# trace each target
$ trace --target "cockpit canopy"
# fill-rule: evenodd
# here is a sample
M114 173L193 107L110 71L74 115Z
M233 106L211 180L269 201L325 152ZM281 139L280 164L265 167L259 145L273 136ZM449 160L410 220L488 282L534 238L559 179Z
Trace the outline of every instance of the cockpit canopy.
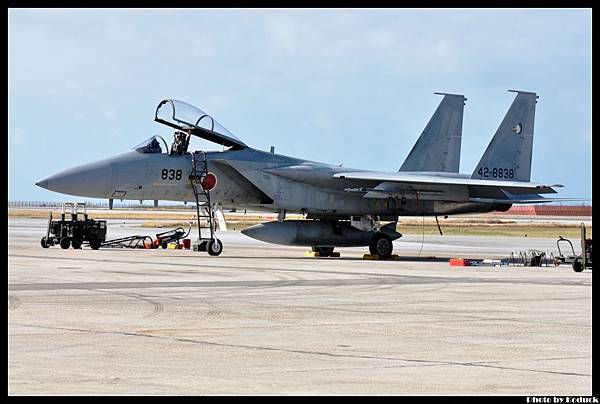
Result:
M163 149L161 148L160 141L162 141L165 147L164 151L165 153L169 150L166 142L161 136L155 135L133 147L135 151L146 154L157 153L163 153Z
M165 99L160 102L156 110L155 117L156 121L171 127L194 135L224 146L240 149L246 147L244 143L204 111L189 104L181 101L170 99Z

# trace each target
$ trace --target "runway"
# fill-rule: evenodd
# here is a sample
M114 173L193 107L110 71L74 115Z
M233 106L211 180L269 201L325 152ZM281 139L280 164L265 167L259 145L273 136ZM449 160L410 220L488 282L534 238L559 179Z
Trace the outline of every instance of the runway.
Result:
M361 259L367 248L340 248L341 259L304 257L305 248L278 246L249 239L235 231L219 234L225 248L219 258L188 250L42 249L38 240L44 235L46 220L9 219L9 394L119 394L270 395L274 394L525 395L591 395L591 271L576 273L568 266L540 268L449 267L447 260L450 256L501 257L515 250L539 249L554 252L556 239L428 236L406 236L394 242L395 253L402 255L401 261L370 261ZM153 235L162 230L139 227L140 221L109 221L109 238L133 234Z

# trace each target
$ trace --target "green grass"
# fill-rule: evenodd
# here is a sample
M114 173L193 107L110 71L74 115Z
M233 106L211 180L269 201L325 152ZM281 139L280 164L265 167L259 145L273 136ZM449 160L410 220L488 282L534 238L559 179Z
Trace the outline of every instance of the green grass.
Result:
M549 222L543 223L522 224L508 218L487 218L483 217L451 218L439 221L444 235L484 236L529 237L558 238L559 235L573 240L578 240L580 236L580 230L578 224L561 224ZM187 230L190 221L195 222L195 212L173 214L163 213L159 211L139 212L129 212L125 210L118 210L110 211L91 212L90 216L95 219L133 219L144 220L141 226L147 228L171 228L182 227ZM401 218L397 229L400 233L410 235L421 235L423 232L428 235L439 235L438 228L433 219L427 217L424 222L419 218ZM226 216L228 229L238 231L247 227L264 221L264 216L251 215L243 216ZM9 209L8 217L48 218L48 210L35 209ZM590 225L587 229L587 237L592 238L592 228ZM60 217L60 213L54 210L54 218ZM290 215L289 219L296 218Z
M173 222L159 221L146 221L141 224L140 228L141 227L146 228L174 228L181 227L186 229L190 226L189 222L177 221ZM192 221L192 227L197 226L195 221L190 220Z

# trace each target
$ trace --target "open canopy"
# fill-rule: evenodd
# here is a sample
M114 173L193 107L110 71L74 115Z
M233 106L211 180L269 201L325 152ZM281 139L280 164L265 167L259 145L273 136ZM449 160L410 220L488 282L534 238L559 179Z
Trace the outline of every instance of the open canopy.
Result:
M155 117L155 121L166 125L192 134L218 144L239 149L246 147L244 143L213 118L205 112L187 103L181 101L170 99L164 99L159 104L156 110Z

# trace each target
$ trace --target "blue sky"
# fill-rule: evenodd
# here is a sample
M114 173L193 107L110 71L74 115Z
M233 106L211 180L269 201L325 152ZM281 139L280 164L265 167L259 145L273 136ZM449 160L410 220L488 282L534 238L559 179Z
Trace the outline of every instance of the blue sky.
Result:
M148 10L46 10L10 9L9 14L9 200L77 200L36 187L34 183L62 169L123 152L156 133L171 141L171 129L153 122L154 110L162 98L182 99L205 110L247 144L267 151L272 144L278 153L357 168L397 171L441 99L432 92L449 92L467 95L463 128L461 172L471 173L515 96L506 89L534 91L540 95L536 112L532 181L565 184L557 196L591 198L591 11L583 9L516 10L289 10L152 9ZM214 149L212 145L197 141L195 146Z

